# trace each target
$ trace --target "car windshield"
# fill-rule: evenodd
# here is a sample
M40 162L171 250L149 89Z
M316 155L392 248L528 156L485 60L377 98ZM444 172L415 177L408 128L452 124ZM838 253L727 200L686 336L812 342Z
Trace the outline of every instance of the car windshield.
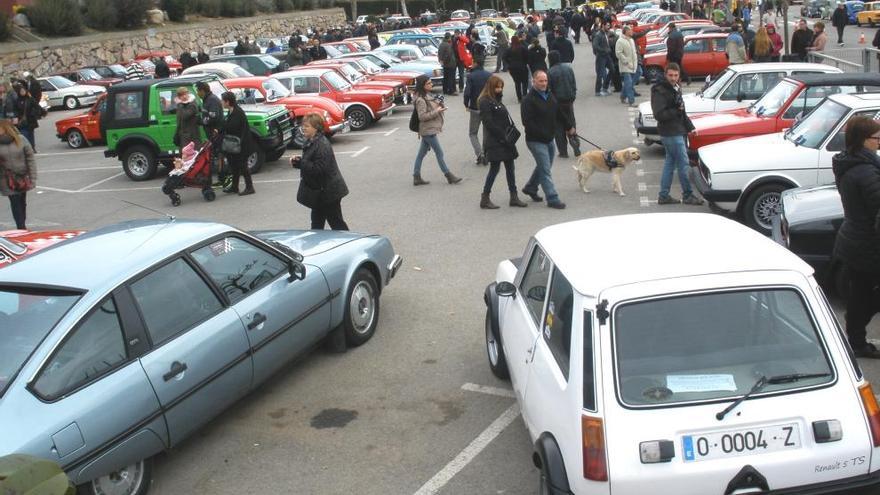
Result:
M825 101L816 107L802 120L794 125L790 130L786 132L786 138L798 145L814 149L818 149L827 136L838 123L848 112L848 108L827 98Z
M358 71L349 65L345 64L340 66L341 69L347 79L353 83L360 82L366 78Z
M716 97L721 90L723 90L727 83L734 75L734 71L727 69L718 76L710 81L710 82L701 92L702 96L709 99Z
M280 64L280 60L270 55L263 55L258 58L271 70L275 68Z
M346 91L352 88L350 85L343 77L338 74L334 72L328 72L324 74L324 80L329 84L335 89L341 91Z
M432 45L427 45L420 47L420 48L424 56L436 56L438 53L438 48Z
M115 64L108 66L109 71L110 70L113 75L120 76L124 77L126 74L126 69L122 65L116 64Z
M50 76L46 79L56 87L56 88L61 89L75 86L75 83L61 76Z
M763 394L833 382L833 372L824 345L807 305L798 291L787 288L757 288L745 290L687 295L626 303L614 310L613 333L620 400L630 406L663 406L685 402L713 400L742 396L752 388L757 379L802 374L823 375L769 384L762 389Z
M756 116L775 117L785 103L798 88L798 85L790 81L782 80L775 86L766 93L749 108L749 112Z
M102 78L95 70L91 69L81 69L79 72L80 76L85 80L97 80Z
M8 386L33 352L59 321L80 298L79 294L71 292L39 290L10 287L1 287L0 292L0 354L3 358L0 362L0 396L2 396Z
M218 97L228 90L226 88L219 80L212 80L208 82L208 83L212 93L218 96Z
M272 102L281 98L290 96L290 92L281 82L276 79L269 78L262 82L262 87L266 94L267 101Z
M366 58L358 59L359 64L370 73L375 73L382 72L382 68L371 60Z
M233 73L236 77L251 77L254 75L245 69L237 65L230 68Z
M403 62L402 60L388 53L379 50L375 50L370 53L391 65L398 64Z

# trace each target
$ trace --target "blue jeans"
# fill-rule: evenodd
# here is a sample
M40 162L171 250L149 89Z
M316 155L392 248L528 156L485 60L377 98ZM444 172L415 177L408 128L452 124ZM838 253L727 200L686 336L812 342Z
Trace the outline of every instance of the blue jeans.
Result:
M36 151L35 140L35 136L34 129L26 127L20 127L19 130L20 134L26 138L29 144L30 144L34 151Z
M633 77L633 86L638 85L641 80L643 73L641 62L639 63L638 63L636 67L636 71Z
M489 163L489 170L484 184L483 193L487 194L491 193L492 187L499 171L502 162L498 161L494 161ZM506 177L509 193L516 193L515 167L514 160L510 159L503 162L505 167Z
M440 169L445 174L450 172L444 160L443 150L436 135L421 136L420 146L415 161L413 171L413 175L420 175L420 172L423 160L430 149L434 150Z
M555 153L555 143L551 141L547 143L531 141L527 141L526 144L536 163L535 168L530 178L524 186L523 191L536 193L540 184L544 192L548 203L554 203L559 202L559 197L552 180L551 169Z
M595 61L596 80L595 87L595 93L597 94L608 89L609 83L609 75L607 69L610 59L608 55L597 55Z
M633 80L635 75L634 73L621 73L622 82L623 86L621 95L621 99L625 99L630 104L634 103L635 99L635 93L633 84Z
M687 175L689 168L689 163L685 141L685 136L662 136L661 141L664 147L665 153L665 159L661 177L659 198L669 197L674 171L677 170L682 191L684 197L691 196L693 192Z

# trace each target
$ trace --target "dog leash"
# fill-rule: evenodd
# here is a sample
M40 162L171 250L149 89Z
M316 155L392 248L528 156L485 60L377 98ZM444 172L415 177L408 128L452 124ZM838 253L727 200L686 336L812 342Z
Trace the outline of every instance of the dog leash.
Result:
M581 140L586 142L593 146L597 149L604 152L605 150L591 141L585 138L579 134L575 134L575 136Z

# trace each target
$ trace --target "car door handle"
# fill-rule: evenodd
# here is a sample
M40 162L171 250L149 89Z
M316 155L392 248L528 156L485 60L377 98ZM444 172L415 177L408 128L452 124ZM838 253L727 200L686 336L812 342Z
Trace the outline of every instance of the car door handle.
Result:
M163 379L165 382L169 381L182 373L187 370L187 364L176 361L174 361L171 366L170 371L163 375Z
M250 323L248 323L247 328L248 330L252 330L263 323L267 320L266 316L258 312L259 313L255 313Z

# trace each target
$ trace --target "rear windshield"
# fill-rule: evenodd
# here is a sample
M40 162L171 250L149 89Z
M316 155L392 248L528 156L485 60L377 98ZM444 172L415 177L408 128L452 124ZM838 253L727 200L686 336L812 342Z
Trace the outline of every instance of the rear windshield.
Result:
M624 404L632 406L661 406L685 402L714 400L741 396L749 391L759 378L798 374L826 374L826 376L766 385L760 393L769 393L827 383L834 379L825 347L801 294L793 289L761 289L689 295L623 304L615 310L613 326L619 396Z
M59 321L77 301L81 295L74 293L50 291L38 291L20 288L0 288L0 358L0 396L2 396L8 386L32 353Z

